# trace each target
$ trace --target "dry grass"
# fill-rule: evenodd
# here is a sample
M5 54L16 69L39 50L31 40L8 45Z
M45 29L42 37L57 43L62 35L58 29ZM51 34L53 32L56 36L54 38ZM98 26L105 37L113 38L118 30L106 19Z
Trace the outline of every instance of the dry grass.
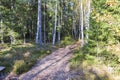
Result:
M39 46L31 43L26 43L28 44L13 45L10 46L5 48L0 51L0 64L1 66L5 66L6 68L4 72L6 73L7 71L7 73L10 72L14 72L16 74L20 74L27 71L35 64L37 60L41 59L47 55L51 53L51 50L49 50L53 48L45 49L40 49ZM20 65L21 64L23 65Z

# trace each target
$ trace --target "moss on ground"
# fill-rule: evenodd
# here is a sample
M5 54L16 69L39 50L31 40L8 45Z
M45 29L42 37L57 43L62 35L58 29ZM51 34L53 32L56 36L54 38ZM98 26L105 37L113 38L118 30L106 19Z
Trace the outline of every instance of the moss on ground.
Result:
M52 49L51 47L50 49L50 47L46 49L44 48L45 49L40 49L39 46L31 43L26 43L28 44L11 45L1 44L6 47L4 47L4 48L0 50L0 64L1 66L5 66L6 68L4 71L5 73L10 72L14 72L16 74L20 74L25 72L29 70L37 61L38 60L42 59L42 58L51 53Z

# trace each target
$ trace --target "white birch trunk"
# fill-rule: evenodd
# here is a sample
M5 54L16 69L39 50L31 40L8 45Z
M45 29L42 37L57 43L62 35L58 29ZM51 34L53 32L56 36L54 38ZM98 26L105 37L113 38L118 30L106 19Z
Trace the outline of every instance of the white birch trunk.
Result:
M41 48L42 46L42 22L41 17L42 19L42 15L41 12L42 14L41 7L41 2L42 4L41 0L38 0L38 16L37 27L36 40L37 45L39 42Z
M26 36L24 35L26 35L24 31L23 36L23 44L26 44Z
M53 40L52 44L54 45L55 44L56 34L57 21L57 0L56 0L56 4L55 17L55 24L53 32Z
M86 41L88 44L89 34L88 33L90 25L90 0L88 0L88 1L87 5L88 3L87 7L88 6L87 10L88 8L87 19L87 32L86 37Z
M3 23L1 18L0 25L0 34L1 40L1 44L4 44L3 35L2 25Z
M77 36L77 33L75 23L75 19L73 17L73 22L72 27L73 25L73 30L74 38L78 37Z
M10 36L11 44L15 44L15 39L14 35L10 35L9 38ZM11 0L11 10L14 11L14 7L15 3L14 5L13 0ZM13 20L10 22L11 24L14 23ZM14 19L14 15L10 16ZM13 28L13 25L12 26Z
M44 1L44 13L45 11L44 18L44 44L46 44L46 1Z
M4 43L3 36L2 23L3 25L2 17L1 8L0 10L0 36L1 44L3 44ZM1 2L0 0L0 4L1 6Z
M36 38L36 42L38 45L39 41L39 25L38 27L37 25L37 29ZM38 23L36 24L38 25Z
M61 37L60 32L61 26L60 22L60 18L59 17L58 24L58 43L60 46L60 35Z
M80 41L81 37L81 9L80 7L80 11L79 20L80 20L79 25L79 32L78 41ZM81 8L81 0L79 3L79 4Z
M80 17L81 29L81 35L82 41L81 45L83 48L84 44L84 28L83 24L84 26L83 21L83 4L82 0L80 2Z

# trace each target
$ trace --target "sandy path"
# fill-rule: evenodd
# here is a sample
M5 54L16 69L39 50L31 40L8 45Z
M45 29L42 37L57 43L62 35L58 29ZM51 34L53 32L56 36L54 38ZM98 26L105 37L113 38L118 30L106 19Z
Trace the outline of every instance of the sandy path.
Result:
M74 75L75 75L77 74L70 71L69 61L72 56L73 50L77 45L71 45L65 48L59 48L59 49L55 51L51 54L47 56L36 64L31 70L24 74L19 77L20 80L70 80L68 79Z

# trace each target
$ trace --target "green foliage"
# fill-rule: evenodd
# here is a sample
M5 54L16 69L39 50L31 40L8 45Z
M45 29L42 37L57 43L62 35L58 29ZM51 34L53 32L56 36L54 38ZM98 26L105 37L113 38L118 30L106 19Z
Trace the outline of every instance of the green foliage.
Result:
M34 65L38 59L40 59L51 52L50 50L42 50L38 49L38 46L34 45L20 45L24 42L22 40L24 37L28 39L26 40L32 42L35 40L35 36L37 23L37 14L38 16L37 9L37 0L0 0L0 42L2 42L2 40L9 45L5 44L0 44L0 65L7 66L6 72L7 71L12 71L12 69L15 73L20 74L30 69L32 65ZM106 3L106 0L91 0L91 11L90 24L90 28L88 32L89 34L89 38L88 43L84 45L84 47L79 50L76 50L73 59L71 60L71 64L77 69L81 64L85 64L86 63L88 65L103 63L107 65L115 67L116 65L117 67L120 62L120 58L118 54L115 53L119 53L119 50L115 52L116 48L111 46L115 45L115 46L120 43L120 4L115 5L111 6ZM80 33L78 28L80 24L78 23L80 22L79 17L80 16L79 9L80 11L79 2L76 0L71 0L67 1L65 0L62 0L58 1L58 13L57 15L58 21L56 21L61 23L57 26L57 31L61 30L61 46L64 46L75 43L73 42L75 41L71 38L75 36L77 40L78 36L79 32ZM52 33L55 20L54 11L55 13L55 5L56 1L54 0L42 0L42 12L43 16L42 20L42 24L44 24L44 20L43 19L45 15L46 25L46 31L45 29L46 35L46 42L50 43L52 41L52 37L53 33ZM16 40L16 43L11 45L9 44L11 41L15 42ZM84 6L85 6L87 0L83 0ZM113 48L113 50L105 48L108 47ZM86 36L87 30L84 35ZM84 19L87 16L85 15ZM45 30L43 29L42 33ZM87 7L83 8L87 9ZM84 30L85 32L85 28L84 26ZM50 48L50 46L48 47L46 48ZM86 26L86 24L83 25ZM55 36L58 37L58 35ZM45 1L46 3L43 2ZM45 7L46 4L46 9Z
M25 69L26 69L28 68L24 65L26 65L24 61L25 60L16 60L15 62L13 71L18 74L22 73Z
M16 43L14 42L18 40L15 39L22 39L23 37L24 32L26 36L27 34L26 38L31 38L33 37L34 39L35 34L34 36L34 31L36 31L36 27L32 28L33 24L35 27L37 23L36 19L37 21L37 6L35 6L35 3L38 1L30 0L21 0L23 1L19 0L12 1L6 0L1 0L0 3L0 13L1 11L0 18L0 27L2 31L2 33L0 33L0 38L1 38L0 41L2 38L1 36L3 36L3 41L6 43L7 41L7 43L11 41L10 37L14 39L13 40L12 42ZM1 24L1 20L3 21Z
M81 49L75 51L74 56L71 60L71 68L75 70L77 69L77 70L81 69L81 66L86 66L105 65L113 68L114 70L114 72L113 73L117 71L119 73L120 73L119 70L120 68L118 68L119 64L119 54L116 54L120 52L118 51L120 50L116 51L119 44L120 40L120 35L119 37L120 30L119 19L117 18L120 18L118 15L119 15L118 7L117 6L113 7L107 6L106 7L105 0L99 0L97 1L93 0L93 6L94 8L92 14L91 12L90 24L91 26L89 32L89 39L87 44ZM100 78L96 79L97 80L104 80L101 76ZM110 79L105 79L105 80L109 80ZM114 47L111 46L115 45L114 46ZM111 50L112 48L113 50L113 51Z
M64 46L71 44L75 43L74 42L74 40L69 36L67 36L64 38L65 39L61 41L61 45Z
M6 68L5 72L10 72L12 71L17 74L20 74L29 70L37 61L37 60L41 59L47 55L51 53L51 50L45 49L39 49L38 46L37 46L33 44L27 44L23 45L19 44L15 45L15 44L8 47L6 44L7 47L6 47L0 51L0 65L5 66Z
M114 54L113 54L110 52L105 50L103 51L98 55L101 57L103 57L103 60L105 64L110 66L115 67L118 63L119 65L119 60L118 62L119 57Z
M115 79L111 78L111 76L107 74L108 73L102 74L104 73L98 72L100 71L94 72L96 71L91 72L90 73L91 69L89 71L89 67L93 67L93 71L95 67L96 66L100 66L98 67L101 71L102 70L101 67L101 66L105 64L107 66L109 66L113 68L114 70L114 74L116 71L118 75L119 71L120 68L118 68L119 62L119 57L114 54L113 55L110 51L102 50L98 53L96 47L94 47L88 46L88 44L85 46L81 49L76 50L74 51L74 55L72 59L70 61L71 65L71 69L73 70L80 71L78 70L83 70L83 72L84 76L80 76L74 77L74 78L73 80L76 78L76 79L80 79L78 78L82 79L84 78L86 80L90 80L88 79L95 80L113 80ZM94 77L95 77L97 78L93 78L93 73L93 72L97 74L98 75L94 75ZM101 73L102 75L102 76L100 75ZM106 78L105 75L106 74ZM103 68L104 70L104 67Z
M0 50L8 48L9 46L6 44L0 44ZM0 51L0 52L1 52L2 51Z
M37 61L38 60L51 53L49 52L51 51L43 50L34 50L34 52L33 52L29 55L28 53L29 56L26 55L25 59L23 60L16 60L14 66L13 70L15 72L13 73L20 74L29 70L30 70L30 69Z

